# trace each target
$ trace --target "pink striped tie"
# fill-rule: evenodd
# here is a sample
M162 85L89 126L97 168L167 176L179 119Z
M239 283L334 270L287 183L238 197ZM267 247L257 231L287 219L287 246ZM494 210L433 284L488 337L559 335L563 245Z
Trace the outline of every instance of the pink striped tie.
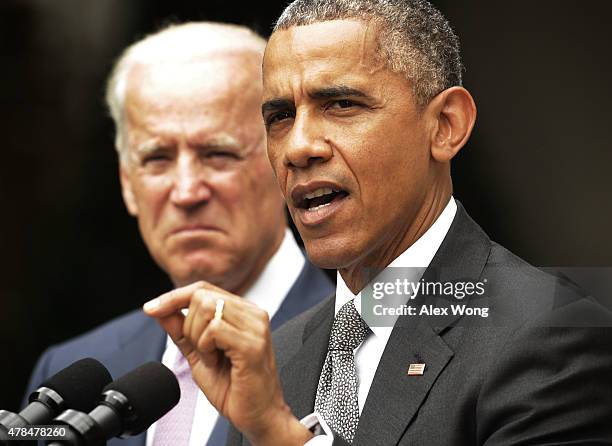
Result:
M153 441L153 446L188 446L198 392L198 388L193 380L190 368L186 359L180 352L177 352L177 358L173 367L173 371L178 380L181 392L181 396L178 404L174 408L158 421L155 430Z

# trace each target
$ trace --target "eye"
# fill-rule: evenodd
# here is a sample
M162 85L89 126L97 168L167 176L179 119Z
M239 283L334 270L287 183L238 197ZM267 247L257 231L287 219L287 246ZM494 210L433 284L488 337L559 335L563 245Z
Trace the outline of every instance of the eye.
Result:
M204 155L204 158L212 165L216 165L232 163L239 160L239 156L234 153L221 150L214 150L216 151L209 152Z
M206 154L206 158L213 158L224 159L222 158L231 159L238 159L238 157L235 153L224 151L211 151Z
M359 105L358 103L352 100L346 99L338 99L340 100L335 100L328 103L326 107L328 109L345 109L357 106Z
M163 154L154 154L146 156L141 161L142 165L161 163L170 160L170 156Z
M217 170L225 170L234 168L239 165L239 163L242 159L241 155L234 150L222 149L210 149L200 154L202 164Z
M285 110L286 111L281 111L274 113L271 114L265 118L265 123L267 127L275 123L280 122L287 119L291 119L293 117L293 113L291 111Z

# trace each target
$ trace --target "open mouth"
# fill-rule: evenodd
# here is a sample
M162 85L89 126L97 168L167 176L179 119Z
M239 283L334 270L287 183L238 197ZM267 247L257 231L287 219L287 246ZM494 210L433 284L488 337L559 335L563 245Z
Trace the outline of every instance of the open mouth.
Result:
M347 192L339 189L335 189L327 187L322 187L304 195L296 204L298 208L310 211L316 211L325 207L336 201L340 200L348 196Z

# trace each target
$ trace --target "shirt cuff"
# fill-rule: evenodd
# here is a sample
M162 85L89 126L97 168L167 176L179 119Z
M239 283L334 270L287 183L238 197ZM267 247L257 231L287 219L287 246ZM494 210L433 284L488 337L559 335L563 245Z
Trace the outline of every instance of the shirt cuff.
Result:
M307 442L304 446L332 446L334 438L333 433L323 418L318 412L314 412L303 418L300 422L303 425L313 432L314 437Z

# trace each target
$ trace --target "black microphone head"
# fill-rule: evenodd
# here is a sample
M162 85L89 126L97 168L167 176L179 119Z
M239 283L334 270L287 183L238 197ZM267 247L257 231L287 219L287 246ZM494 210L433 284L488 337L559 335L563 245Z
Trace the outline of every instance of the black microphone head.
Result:
M88 412L94 408L99 400L102 389L112 381L112 377L104 365L92 358L85 358L75 362L44 381L39 387L46 387L51 389L60 395L64 400L66 407L85 412ZM37 393L36 391L30 397L30 403Z
M131 408L132 416L129 421L129 425L124 429L135 435L145 430L154 422L160 418L177 404L180 398L180 388L174 373L161 363L155 362L148 362L128 373L105 387L103 392L111 390L123 394L127 399Z

